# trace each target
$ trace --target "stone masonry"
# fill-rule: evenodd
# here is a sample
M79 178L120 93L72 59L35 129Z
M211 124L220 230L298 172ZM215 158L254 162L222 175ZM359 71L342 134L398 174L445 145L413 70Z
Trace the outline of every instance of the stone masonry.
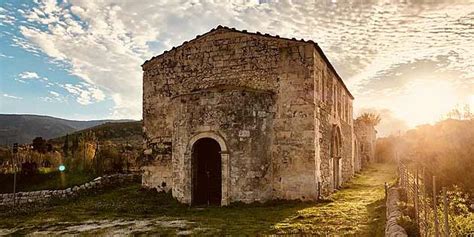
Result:
M354 148L355 142L352 105L353 97L318 45L311 41L282 38L265 34L246 32L220 26L207 33L143 63L143 115L144 149L149 161L143 168L142 186L169 192L180 202L193 204L199 192L199 182L209 182L207 193L216 193L221 201L220 206L239 201L246 203L276 199L316 200L327 195L339 187L354 175ZM219 144L219 190L212 189L212 168L201 168L206 155L196 146L206 139Z
M139 177L133 174L114 174L112 175L108 175L96 178L89 182L79 185L65 189L57 190L43 190L27 192L18 192L16 195L16 205L20 206L30 204L35 205L39 203L46 203L51 200L56 199L65 199L88 193L92 191L96 191L106 187L113 186L134 181L136 182ZM9 206L13 206L14 202L14 193L8 193L6 194L0 194L0 207Z
M365 167L369 164L375 162L375 154L376 136L377 132L374 126L363 121L355 120L354 123L355 139L356 143L355 148L355 171L357 172L361 170L361 168Z

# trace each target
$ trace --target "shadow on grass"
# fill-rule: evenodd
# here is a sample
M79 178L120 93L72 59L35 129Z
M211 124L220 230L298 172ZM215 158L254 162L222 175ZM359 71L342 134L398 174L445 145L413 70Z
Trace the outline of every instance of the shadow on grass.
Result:
M386 211L385 200L386 199L381 199L368 205L367 204L367 209L369 216L369 226L371 227L366 229L368 236L381 237L385 236Z

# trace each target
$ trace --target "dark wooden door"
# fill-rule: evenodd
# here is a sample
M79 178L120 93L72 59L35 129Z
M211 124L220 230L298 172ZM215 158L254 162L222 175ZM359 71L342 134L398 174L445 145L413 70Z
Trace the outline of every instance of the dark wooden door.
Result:
M214 140L210 138L202 138L195 142L193 146L192 161L193 186L192 193L192 205L220 205L222 196L222 174L220 148L219 144Z

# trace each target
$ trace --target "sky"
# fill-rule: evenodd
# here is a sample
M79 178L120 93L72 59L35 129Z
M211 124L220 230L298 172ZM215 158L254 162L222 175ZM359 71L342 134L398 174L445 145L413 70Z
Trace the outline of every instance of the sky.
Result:
M458 1L388 1L349 0L309 1L241 0L237 1L117 0L88 1L84 0L48 0L42 1L0 0L0 113L17 113L40 114L83 120L113 118L141 119L142 79L141 64L146 60L210 30L219 24L253 32L257 31L290 38L312 40L318 43L343 79L354 96L355 116L363 112L375 112L383 115L378 134L386 135L422 124L437 122L450 110L467 104L474 110L474 0Z

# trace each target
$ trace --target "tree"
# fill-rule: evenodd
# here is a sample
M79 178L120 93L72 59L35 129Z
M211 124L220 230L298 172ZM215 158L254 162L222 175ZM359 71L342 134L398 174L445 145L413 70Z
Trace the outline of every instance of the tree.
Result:
M473 118L473 115L470 109L470 105L469 104L465 104L463 109L464 111L462 112L464 112L463 116L465 120L469 120Z
M72 142L72 146L71 149L73 158L75 158L75 154L76 154L79 147L79 140L77 135L75 136L74 137L74 138Z
M356 120L356 122L361 122L371 126L375 126L379 124L381 120L381 118L379 114L369 113L363 113L363 114L359 116Z
M69 136L67 133L65 139L63 146L63 149L64 157L68 157L69 153Z
M449 119L456 119L461 120L462 115L461 111L457 108L457 105L456 107L451 110L451 111L447 113L446 117Z
M474 115L472 112L469 104L465 104L463 105L457 104L454 108L449 111L445 116L448 119L467 120L469 120L474 119ZM461 108L462 106L462 110Z
M33 141L32 146L33 144L33 150L42 153L46 153L48 149L46 142L42 137L36 137Z

